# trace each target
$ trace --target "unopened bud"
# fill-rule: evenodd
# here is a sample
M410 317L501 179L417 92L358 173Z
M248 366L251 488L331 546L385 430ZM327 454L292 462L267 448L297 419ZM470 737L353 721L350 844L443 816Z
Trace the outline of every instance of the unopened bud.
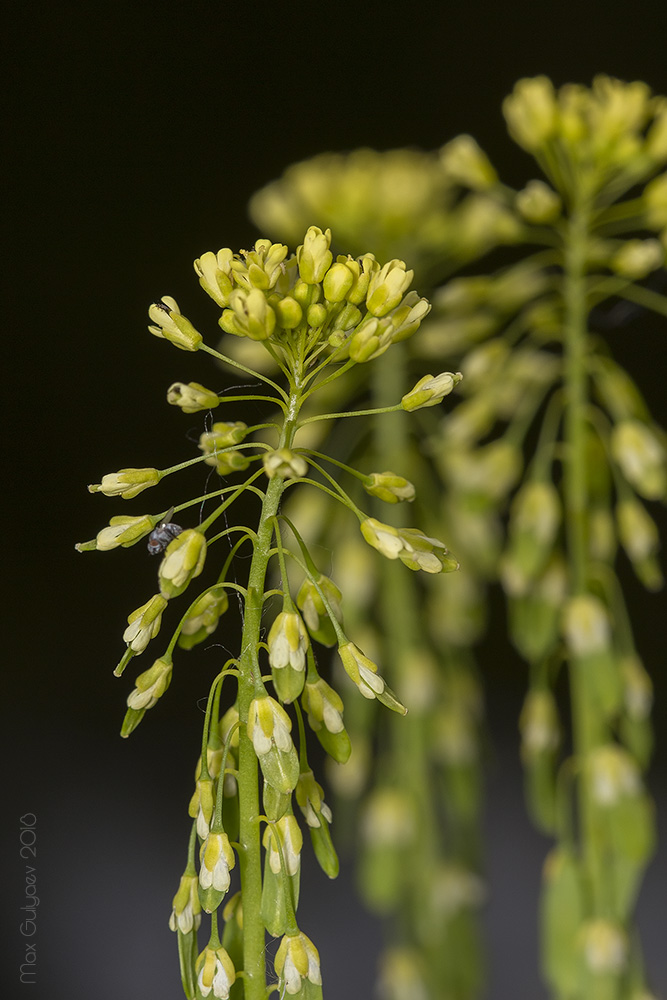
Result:
M151 325L148 329L153 335L168 340L180 349L190 351L198 350L203 338L188 319L181 314L176 300L169 296L163 296L161 300L151 305L148 311L150 317L155 325Z
M401 404L402 408L408 412L422 407L433 406L441 402L444 397L449 394L462 379L461 373L445 372L437 376L428 375L423 377L413 388L410 392L402 397Z
M167 402L171 405L180 407L184 413L188 414L215 408L221 403L218 395L200 384L195 382L188 383L176 382L171 385L167 393Z

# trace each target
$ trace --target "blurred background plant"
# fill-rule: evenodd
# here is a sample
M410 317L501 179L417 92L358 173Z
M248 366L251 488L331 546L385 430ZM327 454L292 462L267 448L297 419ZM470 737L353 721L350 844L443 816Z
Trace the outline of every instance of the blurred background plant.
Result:
M635 644L616 565L623 551L643 584L653 591L661 586L658 531L645 503L667 499L665 433L652 419L639 387L611 355L604 333L648 309L667 316L667 300L660 292L667 239L667 102L645 86L599 76L590 88L571 84L556 90L546 76L520 80L502 107L511 137L533 158L541 175L517 191L502 183L488 158L469 135L458 136L433 155L404 150L324 154L293 166L251 199L251 216L263 229L287 242L306 225L328 226L346 247L414 262L417 288L434 296L434 310L417 337L380 358L372 384L359 381L354 390L380 407L408 390L415 364L462 371L459 406L444 420L423 408L418 435L410 436L402 414L395 414L368 439L351 440L333 430L328 447L369 467L407 470L416 487L421 523L451 540L462 566L457 575L424 581L399 573L368 574L363 550L342 540L337 525L311 508L311 541L327 549L344 590L359 587L356 604L373 622L365 647L378 650L390 683L411 711L406 719L376 718L372 705L345 714L356 752L330 776L339 796L362 804L354 818L360 843L359 882L368 904L387 920L386 950L380 964L379 989L384 999L468 1000L483 987L477 910L485 895L481 842L484 662L476 666L473 649L485 626L488 583L497 580L506 596L509 635L527 665L527 693L519 722L528 812L555 841L544 868L541 908L542 972L558 1000L638 1000L649 996L633 914L637 892L654 844L653 806L642 782L651 754L652 682ZM480 258L501 244L511 246L511 263L481 272ZM394 524L402 527L405 505L397 505Z

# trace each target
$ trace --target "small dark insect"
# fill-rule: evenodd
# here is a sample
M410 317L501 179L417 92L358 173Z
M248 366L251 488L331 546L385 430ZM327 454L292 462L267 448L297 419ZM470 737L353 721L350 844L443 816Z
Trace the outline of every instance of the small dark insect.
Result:
M165 516L164 520L155 527L149 536L147 546L148 550L151 555L155 555L163 553L172 540L176 538L183 530L182 526L169 521L174 512L174 508L172 506Z

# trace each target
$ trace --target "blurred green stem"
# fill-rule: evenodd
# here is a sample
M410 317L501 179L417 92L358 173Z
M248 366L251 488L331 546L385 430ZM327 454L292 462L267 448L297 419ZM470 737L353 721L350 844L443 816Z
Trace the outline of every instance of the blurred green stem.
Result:
M586 288L586 255L589 236L590 210L583 198L573 209L566 238L564 289L565 309L564 347L565 353L565 406L564 429L565 440L564 481L565 516L571 596L584 595L588 588L587 545L587 465L586 448L588 393L586 367L588 306ZM604 740L603 724L588 697L580 665L575 661L570 663L570 685L573 721L574 756L582 763L592 749ZM599 913L604 876L592 837L592 817L586 780L581 775L578 783L581 862L592 913Z

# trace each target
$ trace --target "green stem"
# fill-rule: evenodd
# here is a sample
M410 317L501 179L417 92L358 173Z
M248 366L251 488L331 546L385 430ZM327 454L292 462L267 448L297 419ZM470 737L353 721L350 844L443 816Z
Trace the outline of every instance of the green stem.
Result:
M244 1000L265 1000L266 990L265 945L265 931L261 913L262 883L258 762L252 743L248 737L246 727L250 704L262 683L258 655L265 580L271 552L271 542L284 482L278 475L269 480L262 507L248 580L241 648L238 702L240 719L238 780L239 800L239 862L243 900L244 923L243 932ZM281 435L279 447L291 447L296 429L296 422L301 400L299 385L293 384L288 403L287 416Z
M587 325L586 250L589 233L589 210L587 205L581 204L574 208L570 221L565 262L564 296L565 300L564 360L565 396L564 428L565 446L563 477L567 547L570 578L570 593L574 596L586 594L588 585L587 534L587 504L588 500L586 442L588 399L587 358ZM583 761L592 749L604 740L604 725L587 696L586 685L579 663L570 662L570 686L573 720L573 740L576 759ZM587 783L581 779L578 784L581 857L592 913L599 912L600 897L605 877L595 850L592 829L594 820L588 795Z

